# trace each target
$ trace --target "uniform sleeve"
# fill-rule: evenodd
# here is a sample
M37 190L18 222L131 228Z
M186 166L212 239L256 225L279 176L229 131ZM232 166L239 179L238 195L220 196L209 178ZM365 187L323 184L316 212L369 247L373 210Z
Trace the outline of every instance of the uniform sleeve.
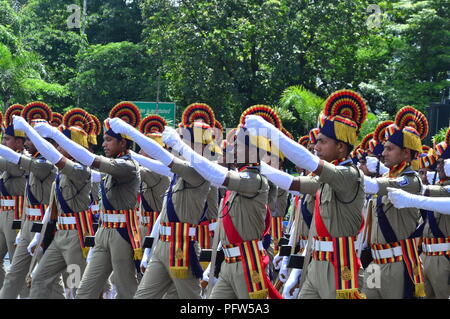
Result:
M381 177L376 179L379 187L378 195L382 196L388 194L387 187L402 189L407 192L414 194L421 194L421 183L418 177L411 175L403 175L405 176L400 176L396 178Z
M268 182L269 184L268 202L268 205L271 212L273 212L276 210L277 204L278 193L279 191L278 187L269 180Z
M189 166L187 162L174 157L173 161L173 165L171 169L172 172L182 177L185 182L194 187L198 187L199 186L205 182L205 180L195 169L190 166Z
M155 185L159 183L163 177L163 176L160 175L146 168L144 168L140 167L140 173L142 182L143 181L149 186Z
M309 194L314 195L319 189L321 184L318 179L317 177L309 176L299 176L294 178L294 181L299 181L300 187L299 189L295 189L294 191L298 191L300 193L305 194Z
M249 197L256 196L262 188L263 184L263 181L260 174L255 174L241 175L240 173L233 171L229 171L229 182L227 188L230 190L235 191L239 193Z
M131 160L107 158L103 156L99 156L100 160L99 171L111 175L115 180L126 182L136 177L136 171L138 166Z
M61 169L61 173L65 175L70 179L73 184L83 186L86 184L86 180L90 181L91 169L78 163L76 163L70 160L67 160L62 170Z
M14 176L18 176L16 177L22 176L25 174L25 170L21 169L18 164L14 164L10 162L5 159L0 157L0 170L1 172L5 171L9 173L9 175Z
M31 173L40 180L44 180L46 177L50 175L55 168L55 166L48 161L47 161L43 159L34 159L30 157L23 155L22 154L19 164L20 168L21 168L26 171L26 172Z
M427 194L431 197L449 197L450 195L450 185L446 186L436 185L428 185L426 190Z
M336 192L343 194L349 194L349 196L357 191L357 183L363 184L363 174L358 171L355 167L351 166L336 166L328 162L324 162L323 168L319 178L319 181L323 183L329 184L332 189Z

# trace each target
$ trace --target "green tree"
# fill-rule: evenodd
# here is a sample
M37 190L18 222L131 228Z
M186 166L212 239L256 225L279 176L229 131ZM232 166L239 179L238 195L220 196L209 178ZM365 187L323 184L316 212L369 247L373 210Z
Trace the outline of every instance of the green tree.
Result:
M78 56L78 60L80 72L70 82L70 89L79 101L80 106L102 118L106 118L111 108L120 101L154 100L156 95L156 88L154 83L156 76L155 67L152 60L144 48L140 45L127 42L122 42L118 43L110 43L106 45L94 45L90 46Z

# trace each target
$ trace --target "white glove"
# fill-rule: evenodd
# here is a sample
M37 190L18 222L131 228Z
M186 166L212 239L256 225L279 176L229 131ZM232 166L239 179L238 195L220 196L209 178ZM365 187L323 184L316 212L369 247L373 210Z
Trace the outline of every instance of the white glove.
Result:
M393 188L388 187L388 195L389 199L395 207L400 209L402 208L413 207L415 208L438 212L442 214L450 215L450 197L428 197L412 194L399 189Z
M159 161L155 160L149 158L136 153L132 151L130 151L131 158L136 161L141 165L160 175L168 176L168 177L172 178L173 174L168 167L163 164Z
M289 257L285 256L282 261L279 273L279 280L284 283L287 281L288 277L288 267L287 269L288 262L288 258Z
M438 177L435 171L430 171L428 172L427 173L427 178L429 185L434 185L433 180L438 181ZM435 177L436 175L436 179Z
M444 162L444 171L446 176L449 177L450 177L450 159L446 159Z
M93 183L97 183L101 182L102 178L102 177L101 173L95 170L91 170L91 182Z
M379 191L379 186L376 178L371 178L367 176L364 176L365 193L368 194L377 194Z
M38 151L48 160L53 164L57 163L63 158L62 154L58 152L56 148L50 143L43 138L27 123L25 119L19 116L13 116L13 124L16 129L24 131L28 137L32 142Z
M298 295L299 291L299 288L294 288L295 286L299 284L300 278L302 273L302 269L298 269L294 268L291 272L288 279L285 284L283 290L283 295L282 293L283 298L288 299L296 299Z
M272 262L275 270L279 270L281 266L281 265L280 261L281 262L283 257L279 255L279 252L274 258Z
M18 164L20 160L21 154L14 151L8 147L0 144L0 157L2 157L6 159L8 161L14 164Z
M32 251L32 250L38 243L40 239L40 233L35 233L35 234L32 240L28 246L27 245L27 250L32 257L34 255ZM40 246L39 248L41 248Z
M194 151L188 145L183 142L176 131L170 127L166 127L162 135L163 142L177 151L183 156L202 177L209 181L212 185L217 187L223 184L228 173L228 169L213 162L205 158Z
M368 169L371 173L377 173L377 167L379 162L379 174L383 175L384 174L388 172L389 172L389 170L384 164L380 162L378 158L374 157L366 157L366 165Z
M211 263L210 262L208 266L203 273L202 280L204 281L209 282L209 278L210 270Z
M269 165L264 162L261 162L261 174L264 175L271 181L276 185L285 190L289 191L289 189L291 185L294 178L294 177Z
M144 252L143 257L140 264L141 272L143 274L144 274L147 267L148 267L148 263L150 259L150 255L151 248L145 248Z
M93 253L94 247L91 247L89 250L86 260L87 265L91 260L91 258Z
M56 128L51 126L47 123L40 123L35 126L35 129L41 136L53 139L57 143L65 150L75 159L84 165L90 167L95 160L96 156L90 152L85 148L67 137L60 131Z
M20 230L17 235L15 241L15 245L18 245L20 241L21 234L21 230Z
M254 115L248 115L245 119L245 126L252 135L261 135L270 138L272 143L280 149L286 157L290 160L297 166L312 172L317 170L320 160L316 155L314 155L301 145L292 140L271 124L264 120L262 117Z
M109 124L111 128L115 133L120 134L124 134L128 136L134 140L145 152L145 153L161 162L166 166L168 166L172 163L174 156L168 152L160 145L156 142L149 138L144 135L130 125L119 118L113 118L109 120Z

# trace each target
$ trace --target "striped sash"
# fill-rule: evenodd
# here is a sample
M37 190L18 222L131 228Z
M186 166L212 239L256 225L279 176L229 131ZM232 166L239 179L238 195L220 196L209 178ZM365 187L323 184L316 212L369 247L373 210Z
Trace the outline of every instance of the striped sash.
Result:
M278 254L279 249L279 245L278 244L283 235L283 217L271 217L271 226L270 230L271 232L271 237L274 243L274 255Z

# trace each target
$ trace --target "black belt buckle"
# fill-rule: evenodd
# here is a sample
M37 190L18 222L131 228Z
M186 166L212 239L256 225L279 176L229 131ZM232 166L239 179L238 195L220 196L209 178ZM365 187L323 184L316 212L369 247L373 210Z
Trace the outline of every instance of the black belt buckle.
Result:
M202 249L199 259L200 262L210 262L212 257L212 249Z
M148 248L152 248L153 242L154 240L155 239L149 236L146 236L144 239L142 246L143 249Z
M289 239L285 237L284 237L280 238L280 239L278 243L279 246L288 245L289 243Z
M86 236L84 239L84 246L87 247L94 247L95 245L95 236Z
M280 246L279 255L281 257L289 256L291 255L291 251L292 247L288 245L282 245L284 246Z
M13 220L12 229L15 230L20 230L21 228L21 220Z
M37 233L41 233L43 227L43 223L41 222L34 222L31 229L31 232Z
M303 267L305 257L304 256L296 255L292 255L289 257L288 266L286 267L291 268L302 269Z

